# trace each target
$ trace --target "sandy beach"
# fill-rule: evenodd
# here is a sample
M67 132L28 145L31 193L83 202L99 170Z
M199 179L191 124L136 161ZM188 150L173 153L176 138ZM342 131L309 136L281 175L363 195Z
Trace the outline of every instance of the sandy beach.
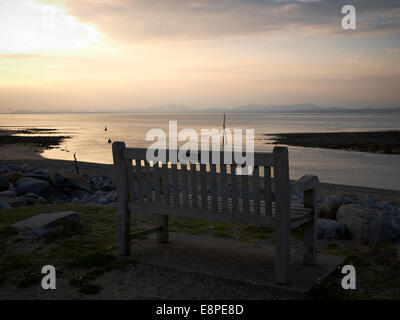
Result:
M4 146L0 146L0 160L8 160L6 161L15 160L24 160L43 159L43 157L31 147L27 146L19 145L8 145Z

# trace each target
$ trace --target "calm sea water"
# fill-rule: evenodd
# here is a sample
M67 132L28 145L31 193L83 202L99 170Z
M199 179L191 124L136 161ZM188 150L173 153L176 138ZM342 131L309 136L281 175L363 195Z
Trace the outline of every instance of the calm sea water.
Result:
M72 160L75 151L79 161L83 161L103 163L112 163L111 145L106 142L109 138L113 141L121 140L126 142L127 146L136 147L147 147L151 142L144 141L147 131L153 128L160 128L168 132L168 120L178 120L178 129L191 128L199 131L203 128L216 128L221 129L223 115L219 114L103 114L89 115L85 114L63 115L32 115L2 114L0 118L0 126L5 126L18 128L25 127L52 128L60 130L56 134L69 135L73 138L66 141L59 148L45 151L42 155L47 158ZM325 182L354 185L400 190L400 155L384 155L336 150L289 147L290 172L291 178L298 178L305 174L313 174L318 175L321 181ZM260 151L271 151L274 146L269 144L264 134L277 133L302 132L370 131L381 130L400 130L400 114L228 114L226 122L227 128L251 128L255 130L255 150ZM109 131L103 130L106 125Z

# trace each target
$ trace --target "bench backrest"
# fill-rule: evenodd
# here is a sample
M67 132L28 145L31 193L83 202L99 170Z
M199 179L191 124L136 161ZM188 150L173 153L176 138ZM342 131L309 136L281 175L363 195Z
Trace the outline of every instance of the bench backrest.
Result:
M261 211L267 215L272 215L274 199L278 207L281 202L289 202L289 173L287 148L281 147L275 147L273 153L255 152L253 171L251 175L240 175L232 174L237 166L234 161L235 157L232 155L233 164L223 164L224 152L220 154L220 164L211 164L200 163L201 157L201 152L198 153L198 158L186 164L170 162L170 152L166 150L166 163L151 163L146 160L146 148L126 148L124 142L113 142L113 148L114 166L118 201L135 201L142 204L153 203L173 207L182 207L199 208L213 212L239 214L250 214L259 215ZM271 174L271 168L273 168L274 178L274 188L275 200L272 195Z

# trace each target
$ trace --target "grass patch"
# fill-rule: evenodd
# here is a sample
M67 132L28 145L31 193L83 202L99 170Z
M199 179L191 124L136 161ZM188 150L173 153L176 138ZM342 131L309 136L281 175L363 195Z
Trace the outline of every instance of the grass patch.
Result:
M116 209L101 206L63 205L39 205L41 206L21 207L0 211L0 284L5 288L10 285L26 288L33 286L40 286L41 274L41 267L48 264L55 266L58 278L65 278L79 292L85 294L95 294L101 291L102 287L95 283L98 277L108 272L132 263L133 259L120 259L115 255L116 247ZM326 241L319 252L348 256L345 264L354 264L357 274L357 290L342 290L341 285L341 267L313 288L312 293L315 299L400 299L400 263L397 259L397 250L392 244L384 243L373 245L358 242ZM270 228L211 222L185 218L170 217L170 231L239 240L253 243L264 242L274 243L275 230ZM74 211L81 212L81 220L79 224L73 224L54 230L47 239L33 240L19 235L10 225L40 213L49 213L59 211ZM132 217L132 231L139 231L155 225L156 221L155 217L145 218L140 216ZM303 230L299 228L292 231L293 241L298 237L302 242Z
M84 275L82 284L78 287L80 291L83 286L82 292L98 292L100 288L88 281L94 281L97 277L122 265L114 253L116 246L116 225L115 218L116 210L112 208L92 206L62 205L45 205L38 206L14 208L0 211L0 270L3 284L9 280L12 284L24 288L34 285L39 285L42 277L41 270L42 265L50 264L55 266L57 270L57 276L62 275L69 277L72 283L76 283L76 273ZM49 233L48 237L42 240L20 237L10 225L40 213L49 213L58 211L77 211L81 213L81 221L78 225L73 223L56 229Z
M312 290L313 297L317 299L392 299L400 300L400 262L397 258L397 250L392 243L364 244L363 243L353 242L342 248L336 242L327 242L324 247L324 253L335 254L347 256L347 259L343 265L354 265L356 272L356 290L344 290L341 286L341 282L344 276L341 272L342 266L339 266L331 275L315 286Z
M89 295L92 294L96 294L100 292L102 288L100 285L93 283L85 283L84 285L80 287L79 292Z

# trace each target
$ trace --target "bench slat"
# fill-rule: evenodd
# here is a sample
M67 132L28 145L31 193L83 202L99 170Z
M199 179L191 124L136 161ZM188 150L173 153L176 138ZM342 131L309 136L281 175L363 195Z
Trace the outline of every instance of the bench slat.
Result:
M215 213L199 208L187 208L181 207L177 208L167 207L161 204L143 204L136 202L129 202L129 210L136 212L139 212L147 214L164 215L176 216L189 218L206 220L229 223L243 223L251 225L269 227L276 227L276 223L275 212L273 216L257 215L231 214ZM310 217L301 215L298 219L292 220L291 229L293 229L310 221ZM295 218L297 216L292 214Z
M208 198L207 179L207 173L206 169L207 169L205 164L201 164L200 166L201 194L201 206L204 210L205 209L208 207Z
M220 176L221 182L220 184L221 188L222 206L222 212L226 213L228 212L227 195L226 196L227 188L227 180L226 169L226 165L221 165L220 168Z
M272 209L271 205L272 199L271 180L271 167L268 167L264 166L264 199L266 206L266 214L271 215L272 215Z
M242 177L242 182L243 200L242 198L243 204L243 213L245 214L249 214L249 186L248 175L246 174L244 174L240 177ZM242 171L245 169L247 170L248 169L243 166L241 167Z
M256 165L253 169L253 188L254 208L254 213L257 215L261 214L260 213L260 192L259 173L259 167L257 166Z
M173 197L173 203L175 207L178 207L179 205L179 190L178 175L177 164L172 164L171 166L171 170L173 189L174 194Z
M161 192L160 181L160 172L159 163L157 162L153 164L154 181L155 195L155 202L157 203L161 203L161 195L160 197Z
M239 212L239 206L238 197L239 199L238 192L238 181L236 173L236 166L232 165L231 168L231 175L232 193L233 202L232 205L232 212L236 214Z
M217 193L217 188L216 169L216 165L214 164L210 164L211 182L211 194L212 210L216 212L218 210Z
M136 173L136 177L138 189L137 191L138 196L138 200L141 202L144 202L144 188L142 172L141 160L136 160L135 167Z
M191 163L190 165L191 171L191 183L192 195L194 195L192 198L192 207L196 208L197 206L198 208L198 201L197 176L197 171L196 164Z
M134 174L133 170L132 160L126 160L127 175L128 185L128 189L129 199L135 199L136 197L137 192L135 183L134 182Z
M165 204L169 206L171 205L170 202L169 182L169 175L168 164L163 162L161 170L162 176L163 195Z
M215 213L199 208L181 208L183 207L176 208L166 207L165 205L157 204L152 204L154 203L144 205L137 202L129 202L129 209L137 212L141 212L147 214L165 215L176 216L214 221L230 223L242 223L261 226L275 226L274 218L265 216L256 216L239 214L235 215L219 213Z
M181 164L182 185L183 197L183 206L185 207L189 207L189 203L188 196L189 192L188 191L188 179L187 168L187 164Z
M151 174L150 165L147 161L143 161L145 162L144 171L145 176L146 192L146 197L148 200L148 202L153 202L152 195L153 195L152 188L152 183Z

